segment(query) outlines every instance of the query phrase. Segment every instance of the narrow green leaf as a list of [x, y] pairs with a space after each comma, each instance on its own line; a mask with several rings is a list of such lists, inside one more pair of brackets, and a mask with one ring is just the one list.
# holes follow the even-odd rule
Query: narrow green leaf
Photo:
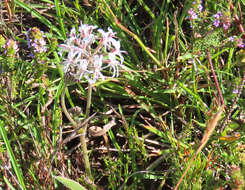
[[55, 0], [56, 13], [58, 17], [59, 23], [62, 33], [63, 38], [66, 38], [66, 34], [63, 21], [61, 14], [61, 12], [59, 4], [59, 0]]
[[62, 34], [58, 28], [53, 25], [50, 21], [40, 14], [35, 10], [33, 9], [25, 3], [19, 0], [15, 0], [16, 4], [21, 7], [28, 11], [29, 12], [34, 16], [36, 17], [43, 23], [52, 30], [56, 32], [59, 36], [60, 37], [63, 39], [64, 39]]
[[198, 94], [196, 94], [182, 83], [183, 82], [177, 81], [177, 85], [179, 86], [190, 95], [196, 100], [196, 102], [200, 103], [201, 106], [204, 111], [207, 111], [207, 107], [206, 105]]
[[139, 4], [141, 4], [146, 11], [152, 18], [153, 19], [155, 19], [155, 15], [154, 14], [148, 6], [147, 6], [143, 0], [138, 0]]
[[5, 176], [3, 177], [5, 182], [11, 190], [16, 190], [8, 180]]
[[22, 188], [22, 189], [26, 190], [25, 184], [24, 183], [23, 176], [21, 170], [18, 165], [14, 154], [7, 136], [4, 126], [3, 121], [0, 120], [0, 132], [2, 136], [6, 147], [11, 161], [13, 167], [16, 175]]
[[86, 190], [86, 188], [85, 188], [78, 183], [70, 179], [59, 176], [53, 176], [54, 178], [60, 182], [65, 186], [68, 188], [70, 188], [72, 190]]

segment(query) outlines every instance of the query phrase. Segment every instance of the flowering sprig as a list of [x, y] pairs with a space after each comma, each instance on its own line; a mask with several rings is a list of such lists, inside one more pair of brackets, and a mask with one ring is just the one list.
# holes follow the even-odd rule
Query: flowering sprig
[[220, 26], [220, 22], [222, 15], [222, 14], [219, 10], [219, 12], [213, 15], [214, 20], [213, 24], [215, 27], [219, 27]]
[[188, 10], [189, 18], [190, 20], [194, 20], [198, 18], [197, 13], [193, 10], [195, 9], [191, 8]]
[[[101, 29], [97, 29], [97, 26], [90, 25], [81, 23], [77, 33], [74, 27], [70, 33], [68, 38], [65, 44], [61, 44], [60, 47], [61, 49], [59, 53], [61, 57], [66, 53], [66, 57], [63, 62], [63, 69], [65, 77], [65, 84], [61, 96], [61, 102], [64, 113], [68, 119], [73, 125], [74, 127], [78, 128], [79, 124], [74, 121], [69, 113], [66, 108], [65, 101], [65, 92], [70, 81], [79, 81], [83, 78], [88, 79], [88, 89], [86, 110], [85, 115], [85, 119], [88, 119], [90, 111], [92, 95], [92, 86], [96, 81], [100, 79], [104, 80], [105, 76], [103, 75], [103, 71], [108, 70], [113, 72], [112, 77], [117, 77], [119, 74], [119, 67], [123, 67], [123, 62], [124, 60], [122, 54], [125, 51], [121, 51], [120, 46], [120, 41], [116, 40], [116, 33], [109, 28], [105, 31]], [[87, 131], [88, 123], [85, 123], [78, 132], [81, 134], [80, 138], [83, 155], [86, 174], [92, 183], [94, 180], [91, 172], [87, 148], [85, 136]]]
[[[197, 0], [192, 2], [192, 7], [187, 11], [188, 15], [186, 18], [190, 20], [192, 25], [191, 26], [196, 22], [194, 21], [201, 21], [204, 17], [205, 13], [203, 6], [203, 1], [201, 0]], [[223, 12], [219, 11], [211, 17], [213, 21], [213, 26], [215, 26], [217, 28], [221, 26], [222, 26], [224, 30], [227, 30], [231, 25], [231, 16], [229, 11], [227, 12]], [[203, 12], [204, 14], [202, 14]]]
[[120, 41], [116, 40], [116, 33], [112, 31], [109, 27], [107, 32], [101, 29], [97, 29], [97, 26], [90, 25], [81, 23], [81, 24], [77, 33], [74, 27], [69, 34], [69, 37], [65, 44], [60, 44], [61, 50], [59, 53], [62, 57], [64, 52], [68, 52], [66, 57], [63, 63], [63, 70], [65, 74], [66, 78], [73, 80], [79, 81], [83, 78], [87, 79], [90, 84], [94, 83], [99, 79], [105, 80], [105, 78], [102, 72], [109, 69], [113, 73], [111, 77], [117, 77], [119, 74], [118, 68], [123, 66], [123, 62], [124, 60], [122, 54], [125, 52], [120, 50]]
[[0, 34], [0, 53], [3, 53], [3, 56], [6, 57], [2, 60], [4, 60], [1, 64], [1, 72], [9, 70], [9, 69], [12, 70], [16, 67], [15, 62], [17, 55], [17, 54], [19, 50], [17, 43], [17, 42], [12, 39], [6, 39], [2, 36]]
[[3, 47], [4, 51], [4, 54], [10, 57], [16, 56], [14, 55], [19, 51], [18, 46], [16, 42], [17, 41], [11, 40], [13, 39], [10, 39], [6, 40], [6, 41]]
[[227, 15], [223, 15], [223, 13], [219, 11], [220, 12], [218, 12], [215, 14], [213, 16], [214, 19], [213, 24], [216, 28], [220, 26], [223, 26], [223, 29], [226, 30], [231, 26], [230, 17], [229, 19], [230, 15], [229, 14]]
[[244, 48], [245, 46], [244, 42], [243, 44], [243, 39], [240, 37], [234, 36], [230, 36], [228, 39], [228, 41], [234, 43], [237, 47], [242, 48]]
[[[239, 48], [245, 48], [245, 45], [243, 35], [238, 34], [240, 37], [234, 35], [235, 30], [233, 30], [234, 25], [232, 13], [230, 9], [226, 9], [218, 10], [213, 14], [209, 9], [208, 1], [194, 0], [196, 1], [192, 1], [192, 6], [188, 9], [187, 14], [188, 12], [186, 19], [190, 20], [190, 25], [193, 31], [195, 43], [192, 45], [196, 52], [203, 52], [210, 48], [210, 47], [214, 47], [235, 46]], [[245, 32], [240, 25], [239, 29], [242, 34]], [[239, 19], [235, 17], [236, 22], [240, 22]], [[204, 11], [204, 5], [206, 5], [206, 9]], [[200, 38], [206, 38], [204, 40]]]
[[236, 42], [237, 43], [237, 47], [242, 48], [244, 48], [245, 46], [244, 42], [243, 44], [243, 39], [242, 38], [238, 38]]
[[31, 55], [31, 57], [39, 56], [46, 52], [47, 51], [45, 37], [42, 31], [41, 31], [36, 27], [32, 27], [34, 28], [29, 29], [26, 36], [27, 38], [27, 42], [28, 48], [30, 48], [32, 52]]
[[189, 9], [187, 13], [188, 13], [187, 19], [191, 20], [195, 20], [198, 19], [198, 15], [200, 15], [203, 10], [202, 2], [203, 4], [202, 0], [196, 0], [198, 1], [193, 1], [192, 3], [193, 7]]

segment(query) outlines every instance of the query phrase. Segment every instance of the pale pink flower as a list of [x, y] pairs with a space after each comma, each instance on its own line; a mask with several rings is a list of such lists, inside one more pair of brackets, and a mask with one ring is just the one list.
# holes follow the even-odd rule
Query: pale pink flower
[[124, 59], [121, 53], [126, 53], [120, 50], [120, 41], [116, 40], [116, 33], [112, 31], [109, 27], [107, 32], [101, 29], [97, 29], [97, 26], [90, 25], [81, 23], [78, 32], [73, 28], [70, 33], [66, 43], [59, 46], [61, 49], [59, 52], [60, 56], [63, 56], [65, 51], [67, 55], [63, 62], [63, 70], [65, 74], [74, 79], [78, 81], [83, 78], [87, 79], [89, 83], [95, 83], [98, 79], [104, 80], [105, 76], [103, 75], [103, 71], [106, 70], [112, 71], [112, 77], [117, 77], [119, 74], [119, 67], [123, 67], [123, 63]]

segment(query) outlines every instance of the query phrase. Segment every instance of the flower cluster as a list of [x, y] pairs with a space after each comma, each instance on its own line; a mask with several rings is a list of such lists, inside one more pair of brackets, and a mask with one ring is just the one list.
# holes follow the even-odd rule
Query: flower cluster
[[17, 41], [11, 40], [13, 39], [8, 39], [3, 46], [4, 52], [4, 54], [11, 57], [15, 55], [18, 51], [19, 49], [18, 50], [18, 46], [16, 42]]
[[102, 71], [108, 69], [113, 72], [112, 77], [117, 77], [119, 74], [118, 67], [123, 67], [123, 63], [124, 59], [122, 55], [123, 51], [120, 50], [120, 41], [116, 40], [116, 33], [109, 28], [107, 32], [101, 29], [97, 29], [97, 26], [90, 25], [81, 23], [81, 24], [77, 33], [74, 27], [69, 34], [69, 37], [66, 43], [60, 45], [61, 49], [59, 53], [62, 57], [64, 52], [68, 52], [66, 58], [63, 63], [63, 70], [67, 79], [79, 81], [83, 78], [87, 79], [90, 84], [95, 83], [99, 79], [105, 80]]
[[5, 58], [1, 60], [0, 67], [1, 73], [5, 71], [11, 70], [15, 69], [16, 64], [15, 63], [16, 58], [18, 54], [17, 54], [19, 50], [17, 43], [17, 42], [12, 39], [5, 39], [1, 34], [0, 37], [0, 55], [2, 52], [2, 56]]
[[245, 46], [244, 42], [243, 44], [243, 39], [239, 37], [235, 36], [232, 36], [228, 38], [228, 41], [233, 42], [235, 43], [237, 47], [242, 48], [244, 48]]
[[239, 87], [237, 85], [236, 87], [233, 91], [234, 94], [238, 94], [239, 90]]
[[[27, 42], [28, 48], [30, 48], [33, 52], [35, 54], [41, 54], [46, 52], [47, 50], [46, 45], [46, 41], [45, 41], [43, 32], [38, 29], [37, 27], [32, 27], [34, 28], [29, 29], [26, 36], [27, 38]], [[31, 57], [34, 57], [33, 53], [32, 55], [31, 53]]]
[[[241, 48], [245, 48], [245, 44], [243, 38], [234, 35], [230, 36], [233, 32], [232, 27], [231, 29], [232, 23], [232, 14], [230, 9], [226, 10], [218, 11], [214, 14], [210, 16], [207, 16], [209, 12], [208, 8], [209, 8], [207, 5], [207, 10], [203, 10], [204, 1], [200, 0], [195, 0], [197, 1], [192, 1], [192, 6], [187, 12], [188, 14], [187, 19], [189, 19], [192, 28], [194, 32], [194, 38], [197, 39], [196, 44], [192, 47], [200, 49], [203, 46], [205, 50], [208, 47], [214, 47], [227, 45], [231, 45], [231, 43], [237, 47]], [[203, 36], [207, 36], [207, 40], [200, 42], [199, 38]], [[206, 5], [208, 4], [206, 0]], [[212, 32], [209, 31], [211, 30]]]
[[198, 19], [198, 13], [196, 12], [201, 12], [203, 11], [202, 0], [198, 1], [194, 1], [192, 2], [193, 8], [190, 8], [188, 11], [188, 16], [187, 18], [191, 20], [195, 20]]
[[230, 24], [228, 17], [230, 16], [227, 16], [223, 15], [220, 11], [214, 15], [213, 16], [214, 20], [213, 24], [216, 28], [220, 26], [221, 25], [222, 25], [224, 30], [226, 30], [231, 26], [231, 22]]
[[242, 48], [244, 48], [245, 47], [245, 43], [244, 45], [242, 38], [238, 38], [236, 42], [237, 42], [237, 47]]
[[188, 10], [189, 18], [190, 20], [194, 20], [198, 18], [197, 14], [196, 13], [193, 8], [191, 8]]
[[[227, 30], [231, 25], [230, 19], [230, 15], [229, 12], [223, 14], [223, 13], [219, 11], [211, 17], [213, 17], [213, 24], [216, 28], [220, 26], [222, 26], [224, 30]], [[203, 11], [203, 4], [202, 0], [198, 1], [199, 0], [192, 2], [192, 8], [189, 9], [187, 13], [188, 13], [187, 19], [192, 20], [190, 21], [196, 20], [198, 19], [198, 15], [199, 17]]]
[[215, 20], [214, 20], [213, 24], [215, 27], [219, 27], [220, 23], [220, 20], [222, 16], [222, 13], [220, 11], [214, 15], [213, 16]]

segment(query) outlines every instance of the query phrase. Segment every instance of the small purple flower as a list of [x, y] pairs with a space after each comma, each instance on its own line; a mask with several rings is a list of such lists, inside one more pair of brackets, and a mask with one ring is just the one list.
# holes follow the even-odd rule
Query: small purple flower
[[238, 94], [239, 90], [238, 91], [238, 86], [237, 88], [233, 90], [234, 95], [235, 94]]
[[193, 8], [190, 8], [188, 11], [189, 17], [190, 15], [190, 20], [194, 20], [198, 18], [198, 17]]
[[15, 51], [16, 53], [18, 50], [18, 46], [16, 42], [14, 40], [13, 47], [13, 48]]
[[213, 24], [215, 27], [219, 27], [220, 25], [220, 20], [222, 16], [222, 13], [219, 11], [217, 14], [213, 15], [214, 19], [215, 19], [213, 23]]
[[229, 23], [223, 23], [223, 29], [226, 30], [232, 25]]
[[7, 40], [6, 41], [4, 47], [3, 45], [4, 53], [5, 54], [7, 54], [9, 56], [13, 56], [17, 53], [19, 49], [18, 50], [18, 46], [16, 42], [17, 41], [11, 40], [13, 39], [9, 39]]
[[198, 9], [201, 13], [203, 11], [203, 7], [200, 3], [200, 5], [198, 5]]
[[[41, 54], [46, 52], [47, 50], [46, 45], [46, 41], [45, 41], [43, 32], [38, 29], [37, 27], [32, 27], [34, 28], [29, 29], [26, 36], [27, 38], [27, 42], [28, 48], [33, 49], [31, 50], [35, 53], [34, 54]], [[31, 52], [31, 56], [34, 57], [33, 52], [32, 54]]]
[[228, 38], [228, 41], [233, 42], [235, 37], [236, 36], [232, 36]]
[[212, 16], [216, 19], [220, 19], [222, 17], [222, 13], [220, 11], [216, 14]]
[[220, 20], [215, 20], [213, 23], [213, 24], [216, 28], [219, 27], [220, 23]]
[[245, 46], [243, 43], [242, 44], [238, 44], [236, 45], [240, 48], [244, 48]]
[[245, 47], [245, 43], [244, 45], [242, 38], [238, 38], [237, 41], [237, 47], [242, 48], [244, 48]]

